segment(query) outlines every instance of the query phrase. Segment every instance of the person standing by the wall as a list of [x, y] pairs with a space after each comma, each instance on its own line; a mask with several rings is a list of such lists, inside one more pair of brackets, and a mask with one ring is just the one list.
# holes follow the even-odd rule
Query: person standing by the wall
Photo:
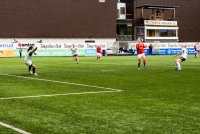
[[20, 59], [22, 56], [22, 52], [23, 50], [21, 46], [19, 49]]
[[152, 55], [152, 51], [153, 47], [151, 43], [149, 46], [149, 55]]

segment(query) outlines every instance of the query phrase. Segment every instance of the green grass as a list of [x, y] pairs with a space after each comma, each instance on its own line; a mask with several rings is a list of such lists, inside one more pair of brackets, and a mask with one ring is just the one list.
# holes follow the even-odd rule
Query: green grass
[[[95, 57], [79, 57], [80, 64], [76, 64], [71, 57], [33, 57], [32, 61], [36, 64], [38, 76], [28, 74], [27, 67], [23, 62], [23, 58], [0, 58], [0, 98], [46, 95], [61, 94], [67, 94], [62, 96], [37, 97], [33, 98], [26, 98], [0, 99], [0, 122], [6, 123], [15, 127], [34, 134], [127, 134], [196, 134], [200, 133], [200, 90], [199, 83], [200, 65], [199, 58], [195, 58], [191, 54], [186, 61], [181, 63], [182, 71], [174, 71], [174, 60], [178, 57], [168, 56], [147, 56], [147, 63], [148, 69], [137, 70], [137, 60], [136, 56], [111, 56], [103, 57], [97, 62]], [[122, 92], [117, 92], [89, 94], [69, 94], [70, 93], [109, 91], [108, 89], [62, 83], [57, 83], [52, 81], [67, 82], [122, 90]], [[16, 131], [0, 126], [0, 134], [18, 133]], [[1, 74], [8, 74], [23, 77], [6, 76]], [[35, 78], [35, 80], [24, 77]]]

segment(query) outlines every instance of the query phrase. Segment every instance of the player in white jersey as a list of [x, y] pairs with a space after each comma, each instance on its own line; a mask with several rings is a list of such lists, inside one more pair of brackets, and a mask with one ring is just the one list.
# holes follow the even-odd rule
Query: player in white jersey
[[200, 52], [200, 44], [198, 43], [196, 47], [196, 51], [197, 57], [199, 56]]
[[182, 62], [186, 60], [187, 58], [187, 50], [186, 45], [182, 45], [182, 49], [181, 50], [178, 54], [174, 55], [174, 57], [180, 55], [181, 53], [181, 57], [180, 58], [175, 60], [175, 67], [176, 65], [175, 70], [179, 70], [177, 71], [181, 70], [180, 62]]
[[77, 50], [78, 52], [78, 50], [75, 46], [75, 44], [72, 44], [72, 47], [70, 49], [72, 52], [73, 59], [76, 60], [77, 64], [79, 63], [78, 56]]
[[[25, 64], [28, 66], [28, 72], [31, 74], [37, 75], [36, 72], [36, 66], [32, 63], [31, 58], [32, 60], [32, 55], [36, 53], [35, 52], [37, 49], [37, 47], [35, 47], [32, 45], [28, 47], [30, 48], [27, 49], [27, 53], [24, 59]], [[32, 67], [32, 72], [31, 70]]]
[[197, 49], [198, 49], [198, 47], [199, 43], [197, 42], [194, 46], [194, 50], [195, 58], [199, 57], [198, 56], [198, 52], [199, 53]]

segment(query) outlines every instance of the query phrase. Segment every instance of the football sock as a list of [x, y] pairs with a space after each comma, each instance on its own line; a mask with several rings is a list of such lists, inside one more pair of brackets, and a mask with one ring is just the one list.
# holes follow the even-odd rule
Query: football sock
[[140, 68], [140, 63], [138, 63], [138, 68]]
[[176, 62], [177, 66], [177, 68], [180, 68], [180, 63], [178, 62]]
[[31, 66], [30, 65], [28, 69], [30, 73], [31, 70]]
[[144, 66], [146, 66], [146, 60], [143, 61]]
[[33, 68], [33, 72], [34, 74], [36, 69], [34, 68]]
[[178, 68], [177, 62], [175, 60], [175, 67]]

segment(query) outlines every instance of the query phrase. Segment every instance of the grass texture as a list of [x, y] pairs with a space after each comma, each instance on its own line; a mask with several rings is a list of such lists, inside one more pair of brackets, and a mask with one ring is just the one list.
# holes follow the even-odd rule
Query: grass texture
[[[179, 57], [167, 56], [146, 56], [148, 69], [144, 69], [142, 64], [140, 72], [137, 69], [137, 56], [106, 56], [97, 61], [95, 57], [79, 57], [80, 64], [76, 64], [72, 57], [33, 57], [32, 61], [37, 67], [36, 71], [39, 76], [35, 76], [28, 73], [28, 68], [24, 63], [23, 58], [0, 58], [0, 122], [8, 124], [25, 131], [34, 134], [196, 134], [200, 133], [200, 78], [200, 59], [193, 56], [189, 55], [187, 60], [181, 63], [182, 71], [174, 71], [174, 60]], [[18, 134], [18, 132], [0, 125], [0, 134]]]

